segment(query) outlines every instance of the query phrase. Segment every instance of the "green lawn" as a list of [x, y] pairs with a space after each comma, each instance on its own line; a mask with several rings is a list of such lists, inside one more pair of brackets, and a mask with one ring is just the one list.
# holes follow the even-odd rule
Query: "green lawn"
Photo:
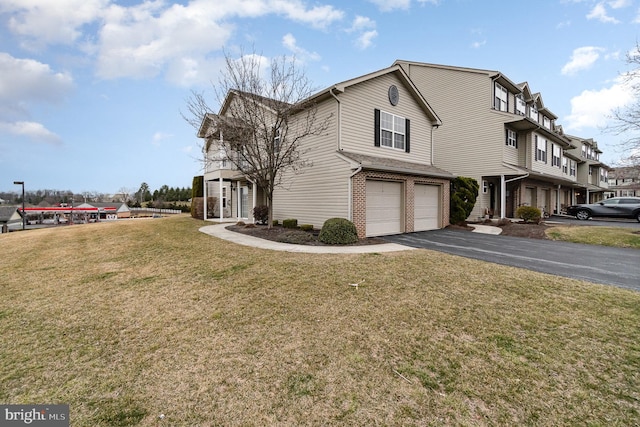
[[639, 229], [619, 227], [595, 226], [558, 226], [550, 228], [546, 232], [547, 236], [553, 240], [561, 240], [580, 243], [619, 247], [635, 248], [640, 249], [640, 234]]
[[[69, 403], [73, 426], [350, 425], [530, 425], [541, 426], [578, 425], [627, 426], [640, 424], [640, 293], [461, 258], [424, 250], [369, 255], [316, 255], [259, 250], [216, 239], [197, 231], [203, 222], [184, 216], [151, 220], [135, 220], [0, 234], [0, 329], [0, 403]], [[358, 289], [348, 284], [362, 282]]]

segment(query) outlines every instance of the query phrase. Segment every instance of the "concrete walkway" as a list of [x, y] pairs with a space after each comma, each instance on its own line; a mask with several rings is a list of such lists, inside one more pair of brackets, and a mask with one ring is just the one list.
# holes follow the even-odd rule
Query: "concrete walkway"
[[232, 224], [226, 223], [203, 226], [198, 230], [204, 233], [215, 237], [242, 245], [256, 247], [256, 248], [282, 251], [304, 253], [319, 253], [344, 254], [393, 252], [398, 251], [415, 250], [415, 248], [398, 244], [392, 243], [352, 246], [318, 246], [291, 244], [272, 241], [255, 237], [232, 231], [226, 229], [226, 227]]
[[486, 234], [497, 235], [501, 234], [502, 230], [500, 227], [494, 226], [475, 224], [467, 224], [475, 229], [471, 232], [473, 232]]

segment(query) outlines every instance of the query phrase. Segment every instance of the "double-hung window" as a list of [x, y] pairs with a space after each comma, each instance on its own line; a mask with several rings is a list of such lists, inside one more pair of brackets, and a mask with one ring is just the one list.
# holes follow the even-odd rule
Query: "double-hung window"
[[496, 82], [495, 84], [495, 88], [494, 109], [501, 111], [508, 111], [508, 92], [503, 86]]
[[273, 146], [273, 152], [277, 154], [280, 150], [281, 133], [281, 129], [279, 127], [274, 129]]
[[568, 159], [565, 157], [563, 157], [562, 160], [562, 171], [564, 174], [568, 174]]
[[375, 146], [386, 147], [405, 151], [409, 153], [409, 137], [410, 123], [409, 119], [376, 109], [375, 112]]
[[538, 161], [546, 163], [547, 161], [547, 140], [537, 135], [535, 135], [536, 149], [536, 153], [535, 160]]
[[551, 129], [551, 119], [549, 117], [543, 116], [543, 126], [548, 129]]
[[576, 163], [574, 160], [570, 160], [569, 162], [570, 170], [570, 176], [576, 176]]
[[505, 144], [508, 146], [516, 148], [518, 147], [517, 142], [517, 133], [514, 131], [510, 129], [506, 129], [506, 140]]
[[525, 102], [522, 94], [518, 94], [515, 99], [515, 113], [519, 115], [524, 116], [526, 115], [526, 104]]
[[538, 115], [538, 111], [537, 107], [533, 104], [529, 107], [529, 117], [536, 122], [538, 122], [539, 119]]
[[559, 168], [561, 167], [561, 149], [558, 145], [554, 144], [552, 144], [552, 166], [555, 166]]

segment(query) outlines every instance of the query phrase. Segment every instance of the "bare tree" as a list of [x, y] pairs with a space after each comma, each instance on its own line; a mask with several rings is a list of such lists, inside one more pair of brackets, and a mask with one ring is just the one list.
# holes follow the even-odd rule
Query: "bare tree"
[[269, 210], [268, 226], [272, 227], [274, 190], [283, 184], [282, 179], [286, 172], [299, 173], [311, 163], [304, 157], [307, 151], [301, 144], [304, 139], [314, 135], [324, 135], [329, 125], [331, 115], [320, 117], [312, 95], [313, 89], [303, 70], [298, 67], [295, 58], [279, 57], [268, 62], [255, 52], [235, 59], [225, 54], [226, 68], [213, 90], [221, 107], [219, 114], [213, 114], [202, 93], [193, 93], [187, 104], [191, 117], [185, 119], [200, 130], [206, 122], [207, 132], [204, 146], [205, 162], [219, 160], [219, 151], [256, 186], [264, 192]]
[[635, 49], [627, 53], [625, 62], [633, 68], [622, 74], [623, 82], [629, 89], [634, 98], [632, 103], [622, 108], [615, 109], [612, 113], [613, 124], [606, 129], [617, 135], [631, 135], [622, 142], [621, 146], [625, 151], [623, 158], [623, 164], [640, 168], [640, 44], [636, 43]]
[[126, 187], [121, 187], [118, 191], [116, 195], [120, 200], [122, 203], [126, 203], [130, 200], [132, 199], [132, 195], [134, 191], [130, 188]]

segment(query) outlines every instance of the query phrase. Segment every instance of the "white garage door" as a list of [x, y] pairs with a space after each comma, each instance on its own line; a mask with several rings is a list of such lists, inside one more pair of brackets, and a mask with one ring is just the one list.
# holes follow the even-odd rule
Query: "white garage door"
[[414, 205], [415, 207], [414, 218], [414, 230], [417, 231], [431, 230], [440, 228], [440, 205], [439, 186], [433, 185], [418, 184], [414, 185], [415, 193]]
[[366, 236], [375, 236], [402, 233], [402, 183], [393, 182], [369, 180], [366, 181]]

